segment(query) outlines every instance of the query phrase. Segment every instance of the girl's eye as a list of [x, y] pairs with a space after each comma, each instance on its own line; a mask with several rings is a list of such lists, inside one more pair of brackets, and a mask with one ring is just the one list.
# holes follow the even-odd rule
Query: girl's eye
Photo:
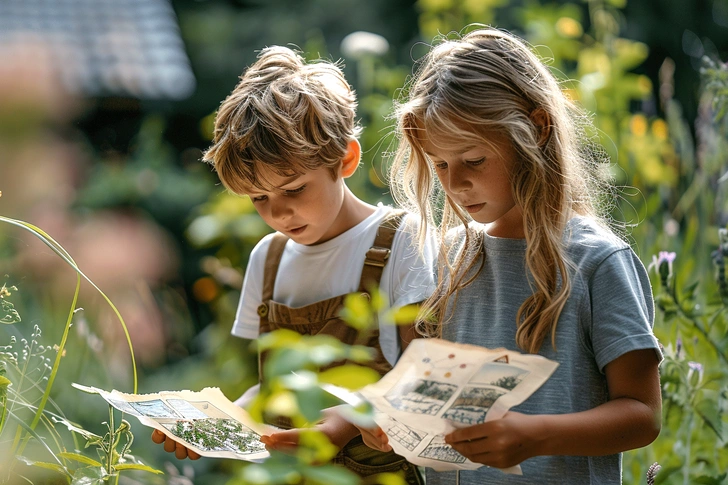
[[483, 157], [478, 159], [472, 160], [466, 160], [466, 163], [472, 166], [476, 166], [481, 164], [486, 161], [486, 157]]
[[306, 187], [305, 183], [304, 185], [301, 186], [295, 189], [287, 190], [285, 191], [285, 195], [295, 195], [301, 193]]
[[445, 162], [438, 162], [433, 164], [437, 170], [445, 170], [447, 167], [447, 163]]

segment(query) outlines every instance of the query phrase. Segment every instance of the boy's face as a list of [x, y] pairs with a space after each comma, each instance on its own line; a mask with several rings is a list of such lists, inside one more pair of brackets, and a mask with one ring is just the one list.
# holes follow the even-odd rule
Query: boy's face
[[300, 175], [289, 177], [281, 176], [263, 166], [259, 169], [261, 176], [273, 185], [274, 189], [266, 191], [257, 188], [251, 189], [248, 193], [258, 213], [271, 228], [286, 235], [299, 244], [312, 245], [322, 243], [335, 237], [348, 229], [341, 210], [345, 195], [345, 185], [342, 177], [333, 178], [330, 170], [326, 168], [312, 170]]

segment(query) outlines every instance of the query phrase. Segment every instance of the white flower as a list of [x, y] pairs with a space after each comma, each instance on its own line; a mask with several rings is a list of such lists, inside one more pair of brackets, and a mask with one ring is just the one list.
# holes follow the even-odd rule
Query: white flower
[[389, 43], [383, 36], [369, 32], [361, 31], [357, 31], [347, 35], [342, 41], [340, 47], [342, 52], [346, 58], [357, 60], [367, 56], [381, 56], [387, 53], [389, 49]]

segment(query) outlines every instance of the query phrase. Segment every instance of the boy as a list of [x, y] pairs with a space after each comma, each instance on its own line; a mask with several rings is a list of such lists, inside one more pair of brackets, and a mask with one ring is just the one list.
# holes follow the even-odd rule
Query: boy
[[[395, 308], [423, 301], [434, 288], [432, 265], [435, 256], [433, 245], [427, 247], [422, 258], [412, 238], [417, 234], [417, 219], [382, 205], [375, 207], [360, 200], [349, 190], [343, 180], [353, 175], [360, 161], [361, 149], [357, 139], [360, 130], [355, 121], [356, 98], [337, 65], [327, 62], [306, 63], [296, 52], [282, 46], [263, 49], [257, 62], [246, 71], [237, 87], [222, 104], [216, 118], [214, 142], [204, 158], [213, 163], [224, 185], [234, 193], [249, 196], [262, 219], [277, 232], [263, 238], [251, 253], [232, 334], [249, 340], [281, 327], [309, 334], [326, 333], [348, 344], [363, 344], [374, 348], [376, 357], [370, 365], [383, 375], [391, 368], [413, 334], [413, 329], [381, 323], [364, 342], [337, 317], [346, 294], [365, 291], [376, 283]], [[378, 466], [357, 462], [357, 455], [371, 456], [372, 450], [363, 445], [357, 429], [331, 412], [318, 426], [342, 451], [336, 459], [361, 475], [400, 471], [410, 483], [422, 483], [414, 467], [390, 452], [373, 457]], [[296, 437], [296, 431], [277, 433], [267, 438], [266, 445], [277, 449]], [[251, 390], [237, 402], [242, 405], [256, 389]], [[187, 449], [177, 450], [178, 459], [187, 456]], [[175, 451], [174, 443], [164, 445], [168, 451]], [[155, 441], [162, 442], [165, 437], [154, 434]]]

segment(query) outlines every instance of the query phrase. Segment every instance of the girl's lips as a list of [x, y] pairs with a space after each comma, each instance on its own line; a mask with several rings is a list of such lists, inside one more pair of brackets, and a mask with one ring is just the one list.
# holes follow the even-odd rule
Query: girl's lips
[[288, 232], [293, 235], [298, 235], [300, 234], [306, 229], [307, 225], [306, 225], [291, 229]]
[[482, 203], [478, 204], [465, 206], [462, 207], [469, 213], [476, 213], [480, 211], [485, 205], [486, 204]]

